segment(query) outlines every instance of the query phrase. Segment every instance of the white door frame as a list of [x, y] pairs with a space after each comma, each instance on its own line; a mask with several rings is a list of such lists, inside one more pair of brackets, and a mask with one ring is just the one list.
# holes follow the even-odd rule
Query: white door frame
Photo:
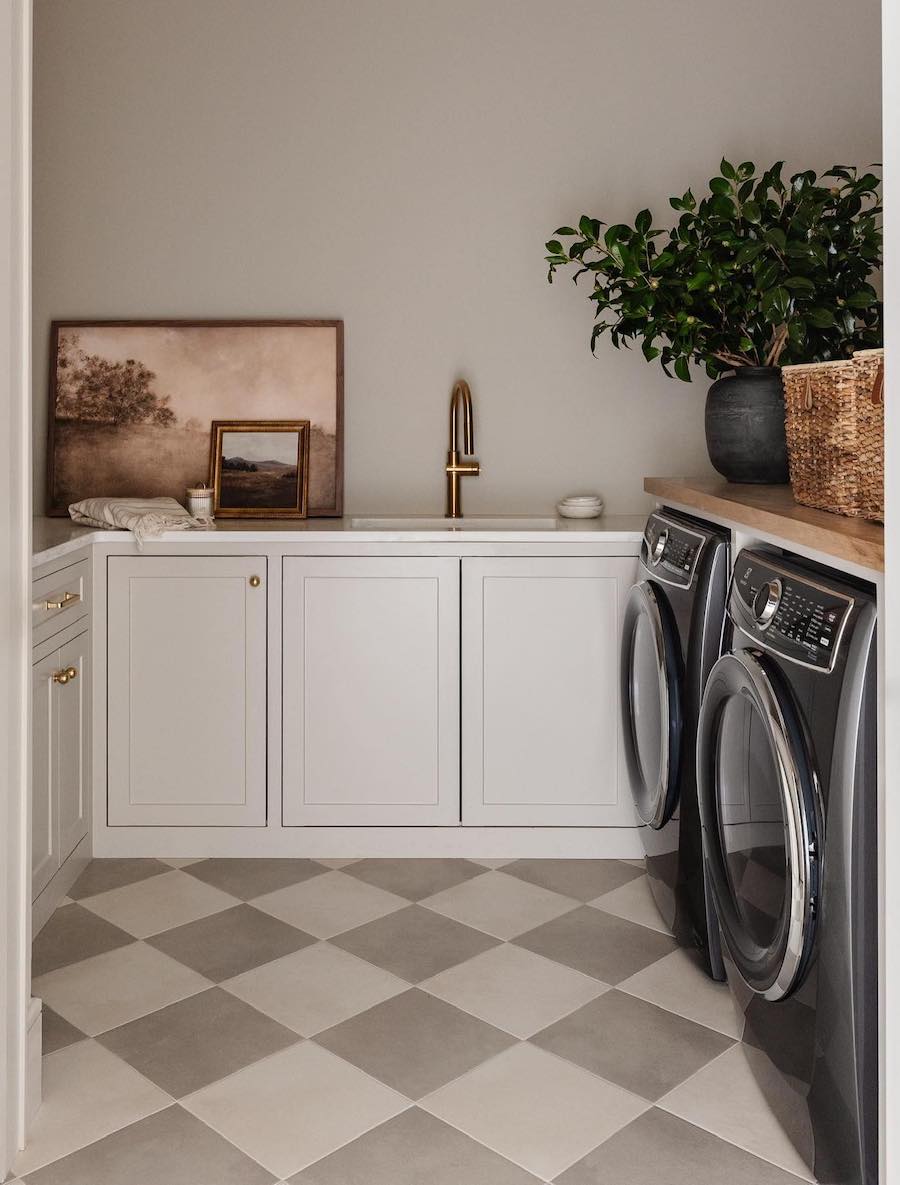
[[900, 1185], [900, 986], [900, 862], [896, 859], [900, 844], [900, 630], [900, 541], [896, 528], [900, 521], [900, 300], [900, 0], [883, 0], [882, 64], [883, 168], [885, 205], [885, 255], [884, 278], [886, 372], [885, 429], [886, 463], [886, 502], [885, 575], [881, 619], [881, 660], [884, 703], [881, 731], [883, 746], [881, 864], [883, 889], [881, 927], [881, 974], [882, 994], [880, 1014], [882, 1041], [881, 1088], [881, 1129], [882, 1185]]
[[17, 1150], [24, 1144], [25, 1026], [29, 989], [29, 895], [26, 883], [30, 861], [27, 842], [30, 754], [29, 687], [31, 519], [30, 217], [31, 149], [31, 0], [3, 0], [0, 10], [0, 70], [4, 99], [0, 135], [0, 334], [0, 622], [0, 1180], [6, 1175]]

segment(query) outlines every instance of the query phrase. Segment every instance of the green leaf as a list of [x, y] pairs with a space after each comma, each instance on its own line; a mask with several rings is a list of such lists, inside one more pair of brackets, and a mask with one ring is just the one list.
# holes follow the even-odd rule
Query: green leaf
[[660, 355], [661, 351], [659, 349], [652, 345], [649, 339], [645, 339], [642, 345], [642, 352], [647, 361], [651, 361]]
[[691, 382], [691, 377], [687, 359], [684, 355], [680, 355], [675, 359], [674, 366], [675, 373], [678, 378], [685, 382]]
[[733, 166], [723, 157], [720, 163], [720, 171], [724, 178], [727, 178], [733, 181], [737, 179], [737, 173]]
[[649, 209], [643, 209], [637, 215], [635, 219], [635, 229], [642, 235], [646, 235], [650, 229], [652, 224], [652, 216]]
[[831, 328], [834, 324], [834, 315], [831, 310], [821, 307], [815, 307], [808, 310], [805, 315], [807, 322], [817, 328]]
[[877, 297], [874, 291], [860, 290], [851, 294], [844, 298], [845, 305], [851, 308], [860, 309], [864, 309], [869, 307], [877, 302]]
[[713, 177], [709, 183], [709, 188], [713, 194], [718, 194], [729, 195], [732, 191], [731, 183], [724, 177]]
[[760, 207], [757, 201], [752, 200], [744, 202], [742, 209], [743, 218], [752, 223], [759, 223], [761, 216], [761, 212]]
[[585, 237], [593, 241], [596, 241], [597, 236], [594, 232], [593, 227], [593, 220], [585, 215], [580, 218], [579, 227], [580, 233]]
[[547, 251], [554, 255], [559, 255], [563, 254], [563, 248], [561, 243], [557, 240], [554, 239], [549, 241], [545, 244]]
[[712, 273], [705, 271], [701, 271], [692, 276], [688, 281], [686, 287], [688, 291], [694, 291], [709, 284], [713, 279]]
[[735, 259], [735, 263], [739, 267], [743, 266], [757, 258], [765, 249], [765, 243], [753, 240], [745, 243], [739, 250]]
[[784, 231], [779, 227], [771, 227], [766, 230], [764, 235], [765, 241], [783, 251], [786, 246], [786, 236]]
[[557, 236], [569, 236], [576, 235], [578, 232], [574, 229], [568, 226], [564, 226], [557, 229], [554, 233]]

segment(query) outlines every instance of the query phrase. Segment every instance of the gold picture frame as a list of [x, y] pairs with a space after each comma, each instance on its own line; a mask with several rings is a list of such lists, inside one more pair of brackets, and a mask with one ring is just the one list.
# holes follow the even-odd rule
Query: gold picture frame
[[306, 519], [308, 509], [310, 420], [247, 421], [241, 420], [212, 421], [210, 448], [210, 484], [213, 490], [214, 514], [217, 518], [278, 519]]

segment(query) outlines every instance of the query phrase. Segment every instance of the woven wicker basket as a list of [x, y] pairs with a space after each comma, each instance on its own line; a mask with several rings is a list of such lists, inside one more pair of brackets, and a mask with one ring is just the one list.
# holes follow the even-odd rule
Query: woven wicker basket
[[851, 359], [783, 367], [782, 372], [785, 395], [786, 428], [793, 493], [799, 503], [849, 516], [883, 520], [884, 453], [883, 448], [883, 350], [858, 351]]

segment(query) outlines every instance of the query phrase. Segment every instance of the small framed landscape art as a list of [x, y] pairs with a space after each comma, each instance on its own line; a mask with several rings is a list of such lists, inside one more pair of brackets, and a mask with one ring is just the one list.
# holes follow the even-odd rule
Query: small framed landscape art
[[211, 429], [210, 482], [214, 492], [214, 515], [221, 518], [307, 518], [310, 421], [214, 421]]
[[328, 320], [274, 321], [158, 321], [54, 322], [51, 328], [48, 514], [65, 515], [70, 503], [93, 496], [144, 497], [170, 496], [183, 501], [186, 489], [206, 479], [208, 469], [211, 427], [214, 421], [308, 421], [306, 480], [309, 517], [340, 516], [343, 507], [343, 322]]

